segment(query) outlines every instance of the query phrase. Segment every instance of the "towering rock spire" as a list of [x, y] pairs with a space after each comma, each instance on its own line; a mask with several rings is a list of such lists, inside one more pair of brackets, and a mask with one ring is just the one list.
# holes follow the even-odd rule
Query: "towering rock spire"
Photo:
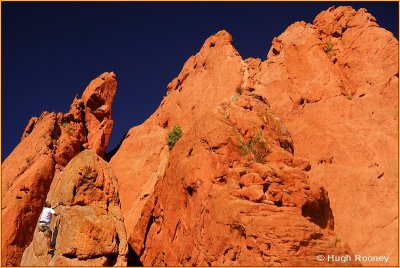
[[111, 72], [112, 73], [104, 73], [90, 83], [83, 93], [82, 98], [85, 109], [85, 123], [88, 133], [87, 132], [88, 147], [101, 156], [103, 156], [107, 147], [113, 126], [112, 113], [111, 107], [116, 91], [117, 82], [115, 73]]
[[153, 192], [155, 182], [163, 176], [168, 162], [169, 153], [166, 144], [166, 137], [174, 125], [180, 125], [184, 133], [193, 126], [193, 122], [199, 119], [207, 112], [214, 109], [225, 98], [235, 95], [236, 88], [240, 87], [244, 80], [242, 59], [232, 44], [232, 37], [227, 31], [220, 31], [206, 40], [198, 53], [187, 60], [178, 76], [167, 85], [167, 93], [157, 110], [146, 122], [139, 126], [133, 128], [129, 131], [117, 152], [110, 161], [110, 165], [115, 173], [119, 180], [120, 189], [130, 189], [120, 191], [121, 206], [126, 222], [128, 234], [132, 232], [141, 214], [141, 209], [146, 201], [148, 196]]
[[116, 89], [115, 73], [103, 73], [100, 77], [92, 81], [83, 94], [83, 100], [75, 97], [67, 114], [43, 112], [39, 118], [33, 117], [28, 123], [22, 136], [21, 141], [13, 151], [2, 164], [2, 265], [19, 265], [23, 251], [31, 240], [36, 224], [52, 180], [68, 163], [73, 157], [86, 147], [91, 148], [101, 156], [104, 154], [112, 128], [111, 105]]

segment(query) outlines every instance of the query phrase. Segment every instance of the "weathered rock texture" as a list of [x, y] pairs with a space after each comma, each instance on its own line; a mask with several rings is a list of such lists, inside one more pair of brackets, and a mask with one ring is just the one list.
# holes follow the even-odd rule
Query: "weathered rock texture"
[[[251, 58], [244, 60], [232, 45], [232, 36], [223, 30], [207, 39], [199, 52], [185, 63], [179, 75], [168, 84], [167, 93], [156, 112], [141, 125], [130, 129], [110, 161], [110, 168], [96, 154], [103, 157], [112, 127], [111, 106], [116, 87], [115, 75], [106, 73], [91, 82], [80, 100], [76, 98], [67, 114], [45, 113], [29, 122], [20, 144], [3, 164], [2, 221], [7, 224], [2, 233], [2, 265], [18, 265], [24, 248], [34, 239], [24, 254], [22, 265], [224, 265], [259, 266], [360, 265], [355, 262], [317, 262], [316, 255], [332, 255], [355, 254], [390, 257], [388, 263], [362, 263], [366, 265], [398, 265], [398, 42], [391, 33], [379, 27], [374, 17], [364, 9], [356, 11], [349, 7], [332, 7], [318, 15], [312, 24], [297, 21], [273, 41], [265, 61]], [[50, 186], [49, 200], [55, 203], [62, 201], [66, 204], [58, 221], [52, 222], [57, 234], [55, 257], [47, 256], [43, 234], [33, 231]], [[183, 136], [170, 151], [165, 139], [175, 124], [183, 129]], [[84, 151], [70, 162], [85, 147], [93, 151]], [[120, 212], [117, 189], [119, 188]]]
[[[245, 96], [233, 96], [215, 107], [212, 112], [206, 113], [193, 124], [192, 128], [186, 130], [171, 152], [164, 175], [157, 183], [154, 191], [143, 209], [142, 216], [136, 225], [129, 241], [135, 251], [144, 265], [161, 266], [166, 265], [205, 266], [238, 265], [243, 266], [300, 265], [320, 265], [315, 256], [319, 254], [346, 254], [351, 252], [343, 243], [338, 241], [333, 231], [334, 222], [327, 193], [323, 188], [308, 182], [305, 172], [309, 167], [307, 161], [294, 157], [291, 139], [283, 123], [274, 115], [268, 111], [268, 106], [255, 95], [250, 94]], [[250, 149], [244, 144], [252, 144]]]
[[66, 167], [52, 182], [47, 198], [53, 205], [62, 202], [61, 212], [57, 219], [52, 221], [52, 229], [56, 233], [53, 238], [55, 245], [55, 251], [53, 257], [47, 253], [46, 237], [36, 229], [31, 243], [25, 251], [20, 266], [121, 266], [126, 265], [128, 248], [125, 228], [119, 205], [117, 180], [105, 161], [90, 150], [85, 150], [72, 159]]
[[240, 86], [242, 77], [241, 71], [242, 67], [240, 56], [231, 44], [232, 38], [227, 32], [220, 32], [216, 35], [211, 37], [207, 40], [198, 54], [190, 58], [177, 78], [168, 85], [168, 94], [162, 102], [158, 110], [143, 124], [130, 130], [127, 134], [116, 154], [112, 157], [110, 164], [117, 177], [121, 191], [120, 196], [122, 211], [125, 219], [128, 234], [132, 233], [141, 215], [143, 206], [153, 191], [156, 181], [163, 177], [168, 162], [169, 154], [166, 139], [168, 132], [175, 124], [179, 124], [185, 132], [191, 126], [193, 121], [200, 117], [205, 112], [213, 108], [226, 96], [234, 95], [235, 88]]
[[[110, 163], [119, 180], [122, 212], [125, 218], [130, 245], [144, 265], [338, 265], [338, 263], [316, 263], [315, 258], [316, 253], [349, 252], [338, 241], [348, 242], [356, 254], [389, 255], [391, 264], [397, 264], [397, 136], [397, 41], [392, 34], [379, 27], [372, 16], [362, 9], [357, 12], [347, 6], [322, 12], [311, 25], [303, 22], [294, 23], [281, 35], [274, 39], [266, 61], [251, 58], [244, 61], [231, 44], [231, 36], [224, 30], [206, 40], [200, 51], [186, 62], [180, 74], [167, 86], [168, 92], [157, 111], [143, 124], [129, 131]], [[237, 139], [248, 140], [259, 132], [267, 142], [269, 152], [264, 164], [252, 162], [246, 164], [238, 153], [240, 145]], [[183, 128], [183, 137], [169, 153], [166, 144], [167, 133], [177, 124]], [[333, 197], [331, 214], [326, 191], [314, 184], [324, 185]], [[280, 134], [270, 123], [281, 126]], [[333, 233], [333, 215], [338, 223]], [[255, 108], [254, 102], [260, 102], [263, 108]], [[385, 170], [378, 170], [381, 164], [385, 162]], [[373, 212], [380, 206], [379, 217]], [[383, 241], [390, 242], [390, 247], [384, 246]], [[281, 170], [292, 170], [283, 175]]]
[[[379, 27], [374, 17], [364, 9], [356, 11], [349, 7], [337, 7], [320, 13], [315, 19], [313, 25], [304, 23], [295, 23], [275, 39], [266, 61], [253, 61], [249, 66], [255, 68], [253, 81], [255, 93], [262, 95], [270, 101], [272, 110], [284, 121], [292, 135], [297, 156], [309, 159], [312, 167], [309, 173], [312, 180], [323, 185], [330, 194], [331, 205], [335, 218], [335, 230], [341, 238], [348, 242], [355, 253], [376, 256], [385, 255], [390, 256], [389, 263], [362, 263], [366, 265], [398, 265], [398, 84], [398, 42], [391, 33]], [[329, 42], [334, 49], [328, 50]]]
[[[93, 95], [99, 96], [99, 102], [111, 104], [115, 91], [116, 83], [114, 73], [105, 73], [92, 82], [86, 90], [83, 96], [89, 96], [87, 101], [75, 98], [67, 114], [44, 112], [39, 118], [33, 117], [29, 122], [18, 145], [2, 164], [2, 265], [19, 265], [24, 248], [31, 242], [34, 229], [53, 178], [66, 166], [69, 161], [85, 147], [87, 147], [87, 131], [90, 133], [99, 133], [98, 127], [91, 123], [87, 124], [85, 118], [91, 118], [91, 112], [96, 113], [90, 101]], [[105, 151], [106, 143], [88, 146], [99, 152]], [[100, 133], [98, 138], [93, 134], [94, 138], [89, 138], [89, 141], [101, 139], [104, 135]], [[99, 92], [103, 90], [112, 92], [108, 94]]]
[[99, 77], [92, 81], [85, 90], [82, 97], [85, 109], [85, 119], [88, 132], [88, 147], [95, 151], [98, 155], [103, 156], [107, 147], [113, 125], [111, 106], [116, 92], [117, 81], [114, 73], [104, 73]]
[[[248, 129], [254, 117], [247, 115], [243, 120], [217, 118], [208, 111], [226, 106], [219, 101], [225, 98], [234, 102], [236, 88], [241, 87], [245, 95], [271, 103], [271, 108], [287, 125], [293, 137], [295, 155], [312, 160], [307, 170], [310, 180], [295, 172], [285, 182], [309, 183], [313, 181], [326, 187], [333, 197], [332, 205], [339, 235], [334, 241], [348, 241], [356, 254], [389, 255], [391, 264], [397, 264], [397, 96], [398, 75], [397, 62], [397, 41], [392, 34], [378, 27], [372, 16], [362, 9], [357, 12], [348, 7], [327, 9], [318, 16], [313, 24], [295, 23], [274, 40], [266, 61], [255, 59], [242, 60], [230, 43], [232, 38], [225, 32], [220, 32], [207, 40], [200, 51], [186, 62], [181, 73], [168, 86], [168, 93], [158, 110], [143, 125], [131, 129], [110, 163], [118, 176], [121, 187], [121, 206], [127, 221], [127, 229], [131, 245], [145, 265], [201, 265], [214, 264], [266, 265], [281, 263], [285, 265], [315, 264], [312, 256], [310, 240], [303, 240], [298, 237], [318, 237], [317, 242], [325, 243], [330, 237], [319, 224], [314, 225], [316, 232], [304, 223], [304, 200], [310, 198], [299, 185], [291, 191], [304, 194], [293, 207], [288, 206], [293, 200], [280, 207], [260, 202], [276, 190], [267, 175], [261, 176], [252, 165], [243, 167], [242, 177], [233, 171], [240, 168], [240, 158], [232, 156], [237, 148], [236, 137], [239, 133], [247, 138], [255, 132]], [[184, 136], [169, 155], [165, 143], [166, 131], [176, 124], [182, 127]], [[286, 246], [278, 245], [279, 237], [287, 235], [287, 229], [276, 227], [291, 223], [304, 225], [307, 233], [285, 240]], [[286, 168], [293, 161], [290, 154], [288, 159], [269, 159], [264, 167], [274, 174], [279, 164]], [[284, 186], [277, 184], [276, 194], [281, 198], [288, 195]], [[252, 182], [243, 189], [237, 189], [243, 177]], [[314, 217], [320, 221], [325, 213], [313, 211]], [[263, 136], [270, 139], [270, 134], [262, 130]], [[303, 257], [304, 262], [296, 258], [295, 253]], [[280, 140], [282, 147], [291, 144]], [[318, 202], [326, 197], [323, 191]], [[325, 253], [333, 249], [327, 247]], [[280, 223], [274, 222], [276, 216]]]

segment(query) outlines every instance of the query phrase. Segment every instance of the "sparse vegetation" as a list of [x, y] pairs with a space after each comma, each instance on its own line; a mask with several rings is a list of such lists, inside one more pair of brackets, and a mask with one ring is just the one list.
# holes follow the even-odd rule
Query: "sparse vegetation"
[[167, 144], [169, 148], [169, 150], [173, 150], [172, 149], [176, 143], [182, 136], [183, 133], [180, 126], [179, 125], [175, 125], [171, 131], [169, 133], [167, 139]]
[[82, 176], [87, 179], [92, 179], [96, 178], [98, 174], [96, 170], [93, 167], [89, 166], [84, 166], [83, 170], [82, 171]]
[[249, 142], [247, 143], [242, 141], [238, 141], [240, 142], [239, 149], [242, 155], [250, 155], [256, 162], [261, 163], [265, 163], [265, 157], [267, 156], [268, 150], [266, 141], [262, 138], [262, 136], [261, 132], [260, 132], [255, 135], [255, 136], [251, 137]]
[[25, 161], [29, 164], [33, 161], [34, 157], [32, 156], [30, 156], [26, 158]]
[[240, 96], [243, 92], [243, 89], [241, 87], [237, 87], [236, 90], [236, 94], [237, 92]]
[[62, 121], [60, 125], [63, 129], [65, 127], [69, 124], [65, 121]]
[[68, 135], [73, 136], [75, 135], [75, 131], [76, 131], [74, 127], [71, 125], [69, 125], [69, 126], [65, 128], [65, 131]]
[[334, 50], [333, 49], [333, 44], [329, 41], [328, 40], [325, 44], [325, 50], [328, 56], [335, 56], [336, 54]]
[[337, 243], [340, 243], [341, 241], [341, 239], [337, 236], [334, 237], [334, 243], [336, 247]]

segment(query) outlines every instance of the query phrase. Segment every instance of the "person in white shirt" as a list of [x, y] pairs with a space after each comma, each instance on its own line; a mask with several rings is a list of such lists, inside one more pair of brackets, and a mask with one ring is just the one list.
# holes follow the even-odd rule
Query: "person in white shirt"
[[39, 231], [44, 233], [44, 234], [47, 238], [47, 243], [49, 252], [53, 250], [54, 250], [51, 246], [52, 230], [51, 232], [50, 226], [53, 214], [55, 216], [59, 215], [59, 213], [56, 213], [54, 209], [51, 208], [51, 204], [49, 201], [45, 201], [44, 206], [44, 207], [40, 216], [38, 226]]

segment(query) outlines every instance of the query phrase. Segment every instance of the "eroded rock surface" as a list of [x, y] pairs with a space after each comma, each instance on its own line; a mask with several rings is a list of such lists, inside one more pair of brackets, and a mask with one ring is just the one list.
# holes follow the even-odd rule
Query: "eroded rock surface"
[[[360, 263], [317, 262], [316, 255], [333, 255], [356, 254], [376, 256], [389, 256], [389, 263], [361, 263], [366, 265], [398, 265], [398, 42], [391, 33], [379, 27], [374, 17], [364, 9], [356, 10], [349, 7], [333, 7], [320, 13], [311, 24], [297, 21], [273, 40], [265, 61], [252, 58], [243, 60], [232, 44], [232, 36], [223, 30], [207, 39], [197, 54], [188, 59], [178, 76], [168, 84], [166, 95], [155, 113], [141, 125], [131, 128], [111, 157], [110, 167], [102, 160], [112, 127], [111, 105], [115, 92], [116, 82], [114, 73], [106, 73], [91, 82], [80, 99], [75, 97], [68, 114], [45, 113], [29, 121], [20, 143], [3, 164], [2, 222], [8, 222], [2, 233], [2, 265], [18, 265], [24, 248], [34, 239], [25, 251], [21, 265], [91, 266], [116, 265], [199, 265], [282, 266], [356, 265]], [[34, 229], [46, 196], [53, 203], [64, 202], [63, 212], [51, 227], [57, 230], [55, 258], [48, 256], [44, 237]], [[183, 135], [171, 150], [167, 146], [167, 134], [177, 125], [181, 127]], [[93, 150], [80, 153], [85, 147]]]
[[292, 135], [297, 156], [309, 159], [312, 167], [309, 173], [313, 181], [323, 185], [329, 192], [335, 220], [335, 229], [341, 238], [348, 241], [353, 251], [361, 255], [390, 256], [389, 263], [365, 262], [364, 265], [398, 265], [398, 90], [398, 41], [392, 34], [379, 26], [374, 17], [364, 9], [356, 11], [349, 7], [333, 7], [320, 13], [315, 19], [313, 24], [295, 23], [274, 40], [266, 61], [248, 65], [256, 69], [256, 74], [253, 80], [255, 93], [262, 95], [269, 100], [272, 109], [286, 124]]
[[267, 105], [252, 95], [244, 95], [226, 99], [211, 112], [205, 114], [187, 130], [171, 151], [164, 175], [157, 183], [154, 191], [143, 209], [142, 216], [137, 224], [129, 241], [144, 266], [182, 265], [189, 266], [229, 266], [233, 265], [246, 266], [268, 266], [277, 265], [288, 266], [321, 265], [316, 259], [317, 254], [351, 254], [345, 243], [338, 241], [333, 230], [334, 222], [327, 192], [324, 188], [309, 182], [305, 171], [310, 167], [308, 162], [292, 155], [293, 150], [291, 138], [284, 125], [276, 116], [270, 113]]
[[163, 176], [168, 162], [169, 153], [166, 144], [166, 137], [174, 125], [179, 124], [184, 131], [192, 126], [192, 121], [201, 116], [220, 102], [224, 96], [235, 95], [235, 89], [241, 85], [243, 77], [241, 73], [242, 65], [240, 56], [231, 44], [232, 36], [224, 30], [206, 40], [200, 51], [185, 63], [181, 72], [168, 86], [168, 92], [157, 111], [141, 125], [133, 128], [129, 131], [118, 150], [110, 161], [110, 165], [118, 178], [120, 189], [121, 208], [126, 221], [127, 230], [128, 234], [132, 232], [140, 217], [143, 206], [153, 191], [155, 183]]
[[[232, 45], [232, 37], [224, 30], [206, 40], [200, 51], [186, 62], [180, 74], [167, 86], [168, 92], [157, 111], [143, 124], [130, 130], [109, 163], [119, 179], [122, 212], [125, 218], [130, 245], [143, 265], [321, 265], [315, 258], [315, 254], [333, 252], [340, 254], [351, 253], [345, 241], [334, 234], [334, 220], [326, 190], [310, 182], [307, 174], [311, 166], [308, 162], [293, 155], [296, 151], [287, 128], [280, 118], [269, 109], [270, 100], [257, 90], [261, 61], [256, 59], [243, 60]], [[259, 159], [256, 152], [248, 152], [252, 160], [240, 155], [240, 147], [246, 147], [252, 139], [257, 139], [258, 134], [266, 141], [268, 153]], [[170, 152], [166, 144], [166, 136], [175, 124], [183, 129], [183, 136]]]
[[55, 246], [54, 257], [47, 253], [46, 237], [36, 229], [34, 234], [33, 241], [25, 251], [20, 266], [126, 266], [128, 249], [126, 232], [119, 204], [117, 180], [106, 162], [90, 150], [85, 150], [77, 155], [53, 181], [47, 199], [53, 204], [64, 203], [58, 210], [62, 212], [57, 219], [53, 219], [52, 228], [55, 234], [53, 238]]
[[[53, 178], [67, 165], [70, 160], [88, 145], [87, 131], [91, 133], [98, 133], [98, 126], [91, 124], [86, 124], [86, 117], [90, 118], [91, 106], [90, 97], [96, 95], [101, 102], [107, 103], [109, 112], [107, 119], [111, 116], [110, 106], [114, 95], [116, 85], [114, 73], [105, 73], [92, 82], [84, 93], [84, 96], [89, 96], [85, 103], [82, 99], [74, 98], [68, 113], [55, 113], [43, 112], [39, 118], [33, 117], [28, 123], [22, 136], [21, 141], [18, 145], [2, 164], [2, 265], [15, 266], [19, 264], [23, 251], [32, 239], [34, 229]], [[89, 147], [95, 149], [99, 153], [103, 152], [107, 146], [107, 142], [100, 143], [95, 146], [90, 143]], [[111, 91], [108, 95], [105, 91]], [[89, 141], [94, 140], [89, 137]], [[108, 141], [108, 139], [100, 139]]]
[[112, 73], [104, 73], [90, 83], [83, 93], [82, 98], [85, 109], [85, 122], [88, 133], [88, 148], [94, 150], [98, 155], [103, 156], [107, 147], [113, 126], [112, 113], [112, 104], [116, 91], [117, 82], [115, 73], [111, 72]]

